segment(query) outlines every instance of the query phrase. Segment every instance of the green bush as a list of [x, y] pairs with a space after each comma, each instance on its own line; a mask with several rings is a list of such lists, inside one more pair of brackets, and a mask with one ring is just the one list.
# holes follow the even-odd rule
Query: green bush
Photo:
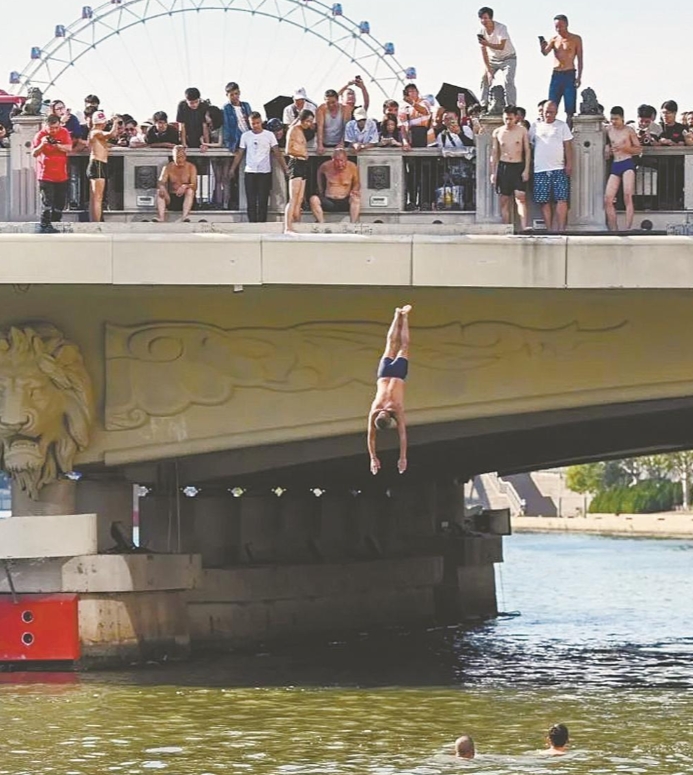
[[622, 486], [611, 487], [598, 493], [591, 502], [589, 509], [590, 513], [611, 513], [616, 514], [627, 513], [653, 513], [673, 510], [674, 506], [682, 504], [682, 491], [681, 484], [666, 480], [643, 480], [630, 487]]

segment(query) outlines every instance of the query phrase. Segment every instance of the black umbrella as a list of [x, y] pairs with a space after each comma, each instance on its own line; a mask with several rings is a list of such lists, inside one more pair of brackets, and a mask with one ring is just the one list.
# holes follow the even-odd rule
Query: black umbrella
[[267, 120], [274, 118], [281, 120], [283, 119], [283, 115], [284, 109], [293, 103], [293, 98], [279, 95], [263, 106]]
[[479, 101], [473, 92], [466, 88], [444, 82], [436, 96], [436, 99], [441, 106], [449, 110], [458, 110], [458, 95], [464, 93], [467, 107], [478, 103]]

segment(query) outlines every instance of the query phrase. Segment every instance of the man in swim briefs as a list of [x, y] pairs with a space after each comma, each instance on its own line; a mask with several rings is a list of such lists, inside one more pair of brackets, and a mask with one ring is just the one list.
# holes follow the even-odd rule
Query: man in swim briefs
[[611, 109], [611, 122], [606, 129], [607, 142], [606, 149], [607, 157], [611, 157], [611, 168], [605, 191], [605, 209], [608, 228], [612, 231], [617, 231], [618, 227], [615, 203], [619, 188], [622, 183], [626, 213], [626, 230], [630, 230], [633, 224], [634, 216], [634, 208], [633, 197], [635, 188], [636, 168], [634, 157], [639, 155], [643, 150], [634, 127], [625, 124], [623, 107], [616, 106]]
[[397, 426], [400, 445], [399, 458], [397, 466], [401, 475], [407, 470], [407, 445], [406, 422], [404, 411], [404, 385], [408, 371], [409, 341], [409, 328], [408, 317], [412, 305], [407, 305], [401, 308], [396, 308], [394, 317], [387, 335], [385, 350], [378, 367], [376, 395], [371, 407], [368, 418], [368, 432], [367, 441], [370, 458], [370, 471], [375, 476], [382, 466], [376, 454], [376, 431]]

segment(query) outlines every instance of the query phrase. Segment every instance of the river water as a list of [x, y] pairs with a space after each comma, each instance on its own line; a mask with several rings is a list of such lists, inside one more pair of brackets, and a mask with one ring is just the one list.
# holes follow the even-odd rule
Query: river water
[[[556, 535], [516, 535], [506, 541], [506, 562], [498, 572], [500, 608], [517, 614], [469, 629], [456, 628], [371, 635], [362, 633], [341, 641], [196, 660], [192, 664], [155, 666], [133, 672], [105, 674], [0, 674], [0, 775], [147, 773], [157, 770], [173, 775], [219, 773], [258, 775], [448, 775], [452, 773], [542, 773], [690, 775], [693, 771], [693, 542]], [[539, 754], [547, 727], [559, 721], [569, 725], [573, 750], [565, 757], [542, 758]], [[471, 763], [448, 756], [451, 742], [464, 731], [473, 735], [480, 755]]]

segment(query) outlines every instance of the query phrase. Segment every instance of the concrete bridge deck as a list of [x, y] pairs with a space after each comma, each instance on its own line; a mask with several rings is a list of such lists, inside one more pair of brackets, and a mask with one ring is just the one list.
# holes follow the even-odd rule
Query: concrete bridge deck
[[477, 234], [396, 233], [329, 233], [310, 230], [293, 237], [236, 227], [201, 229], [197, 226], [140, 224], [122, 229], [112, 227], [99, 233], [75, 228], [61, 235], [38, 235], [23, 233], [0, 233], [0, 284], [44, 285], [251, 286], [360, 286], [402, 288], [523, 288], [528, 289], [693, 288], [693, 236], [521, 236]]

